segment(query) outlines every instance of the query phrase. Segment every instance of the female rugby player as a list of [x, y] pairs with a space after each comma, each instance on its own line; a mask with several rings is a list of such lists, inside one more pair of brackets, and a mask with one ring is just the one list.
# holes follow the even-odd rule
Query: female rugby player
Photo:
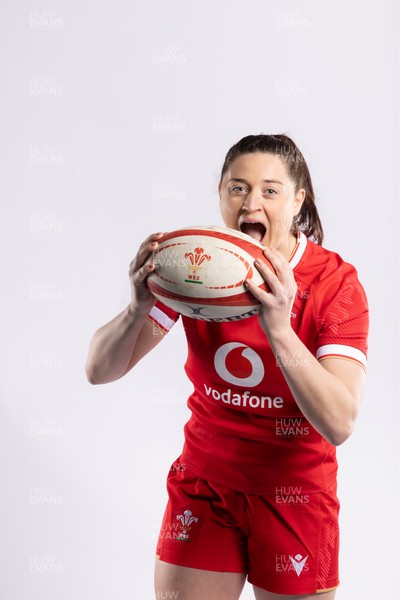
[[[259, 314], [241, 321], [216, 323], [182, 317], [188, 344], [188, 357], [184, 368], [195, 389], [187, 402], [192, 414], [185, 428], [185, 446], [168, 473], [167, 486], [169, 497], [157, 545], [155, 579], [156, 598], [177, 598], [181, 600], [238, 600], [246, 578], [252, 583], [256, 600], [334, 598], [338, 584], [339, 504], [336, 494], [336, 448], [351, 435], [363, 391], [367, 347], [368, 311], [366, 298], [355, 269], [337, 254], [321, 247], [323, 235], [307, 163], [296, 145], [286, 135], [245, 136], [227, 152], [219, 183], [220, 209], [226, 226], [246, 233], [266, 245], [264, 253], [274, 268], [273, 272], [261, 262], [254, 262], [272, 291], [262, 292], [249, 280], [246, 285], [261, 303]], [[124, 311], [94, 333], [86, 366], [88, 380], [94, 384], [111, 382], [127, 374], [163, 337], [180, 316], [152, 297], [145, 280], [155, 267], [147, 258], [156, 249], [161, 233], [150, 235], [142, 244], [130, 266], [131, 302]], [[156, 326], [163, 335], [153, 335]]]

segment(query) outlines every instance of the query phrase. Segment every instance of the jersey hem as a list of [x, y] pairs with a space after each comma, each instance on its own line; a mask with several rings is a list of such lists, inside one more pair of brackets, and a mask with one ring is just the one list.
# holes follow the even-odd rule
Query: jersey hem
[[[251, 496], [263, 496], [272, 497], [276, 495], [276, 487], [283, 484], [280, 482], [271, 483], [269, 488], [248, 490], [250, 489], [245, 486], [239, 486], [233, 487], [226, 482], [213, 477], [210, 477], [203, 474], [197, 468], [187, 457], [184, 450], [178, 459], [183, 464], [190, 469], [192, 475], [207, 482], [229, 490]], [[323, 487], [319, 487], [315, 488], [317, 484], [313, 483], [296, 482], [296, 485], [301, 485], [302, 489], [302, 493], [310, 495], [319, 494], [329, 491], [337, 482], [337, 467], [335, 472], [326, 478], [325, 477]]]

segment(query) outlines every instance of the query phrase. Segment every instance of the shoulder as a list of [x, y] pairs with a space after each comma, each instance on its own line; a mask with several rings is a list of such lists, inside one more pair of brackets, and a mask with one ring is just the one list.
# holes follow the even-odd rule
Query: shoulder
[[315, 321], [320, 325], [343, 320], [363, 315], [364, 322], [368, 322], [368, 302], [366, 294], [355, 267], [344, 259], [337, 253], [327, 249], [307, 240], [307, 245], [301, 259], [294, 270], [294, 274], [298, 287], [298, 293], [301, 297], [306, 299], [312, 309]]
[[330, 287], [335, 286], [336, 288], [348, 285], [356, 285], [362, 287], [355, 266], [346, 261], [337, 253], [327, 249], [307, 239], [307, 245], [302, 257], [295, 270], [295, 276], [305, 284], [315, 287], [322, 288], [326, 286]]

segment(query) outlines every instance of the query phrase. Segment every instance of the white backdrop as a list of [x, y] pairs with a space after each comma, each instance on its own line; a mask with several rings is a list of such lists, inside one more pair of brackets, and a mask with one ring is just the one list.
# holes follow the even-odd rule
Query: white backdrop
[[[123, 309], [129, 301], [128, 266], [142, 240], [151, 232], [198, 224], [219, 224], [217, 182], [225, 153], [234, 142], [250, 133], [287, 133], [296, 141], [308, 160], [326, 233], [325, 245], [356, 265], [370, 301], [371, 325], [367, 389], [355, 434], [339, 449], [342, 540], [340, 600], [400, 599], [398, 578], [399, 550], [399, 319], [396, 298], [399, 288], [399, 12], [397, 0], [337, 2], [259, 0], [200, 3], [178, 0], [149, 2], [52, 0], [43, 4], [5, 0], [1, 20], [1, 260], [1, 492], [0, 595], [8, 600], [151, 599], [154, 548], [166, 498], [165, 481], [169, 464], [181, 452], [183, 426], [189, 415], [185, 401], [191, 389], [182, 370], [187, 348], [179, 326], [123, 380], [103, 386], [90, 386], [83, 372], [90, 338], [95, 330]], [[246, 586], [243, 599], [252, 598], [251, 586]]]

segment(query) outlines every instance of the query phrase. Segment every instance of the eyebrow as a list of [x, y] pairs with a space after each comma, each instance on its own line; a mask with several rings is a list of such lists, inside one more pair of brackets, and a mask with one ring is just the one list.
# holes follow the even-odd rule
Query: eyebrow
[[[268, 183], [276, 183], [282, 185], [284, 184], [280, 181], [275, 179], [266, 179], [262, 181]], [[248, 183], [245, 179], [237, 178], [232, 178], [227, 182], [229, 183], [233, 181], [236, 181], [244, 183]]]

